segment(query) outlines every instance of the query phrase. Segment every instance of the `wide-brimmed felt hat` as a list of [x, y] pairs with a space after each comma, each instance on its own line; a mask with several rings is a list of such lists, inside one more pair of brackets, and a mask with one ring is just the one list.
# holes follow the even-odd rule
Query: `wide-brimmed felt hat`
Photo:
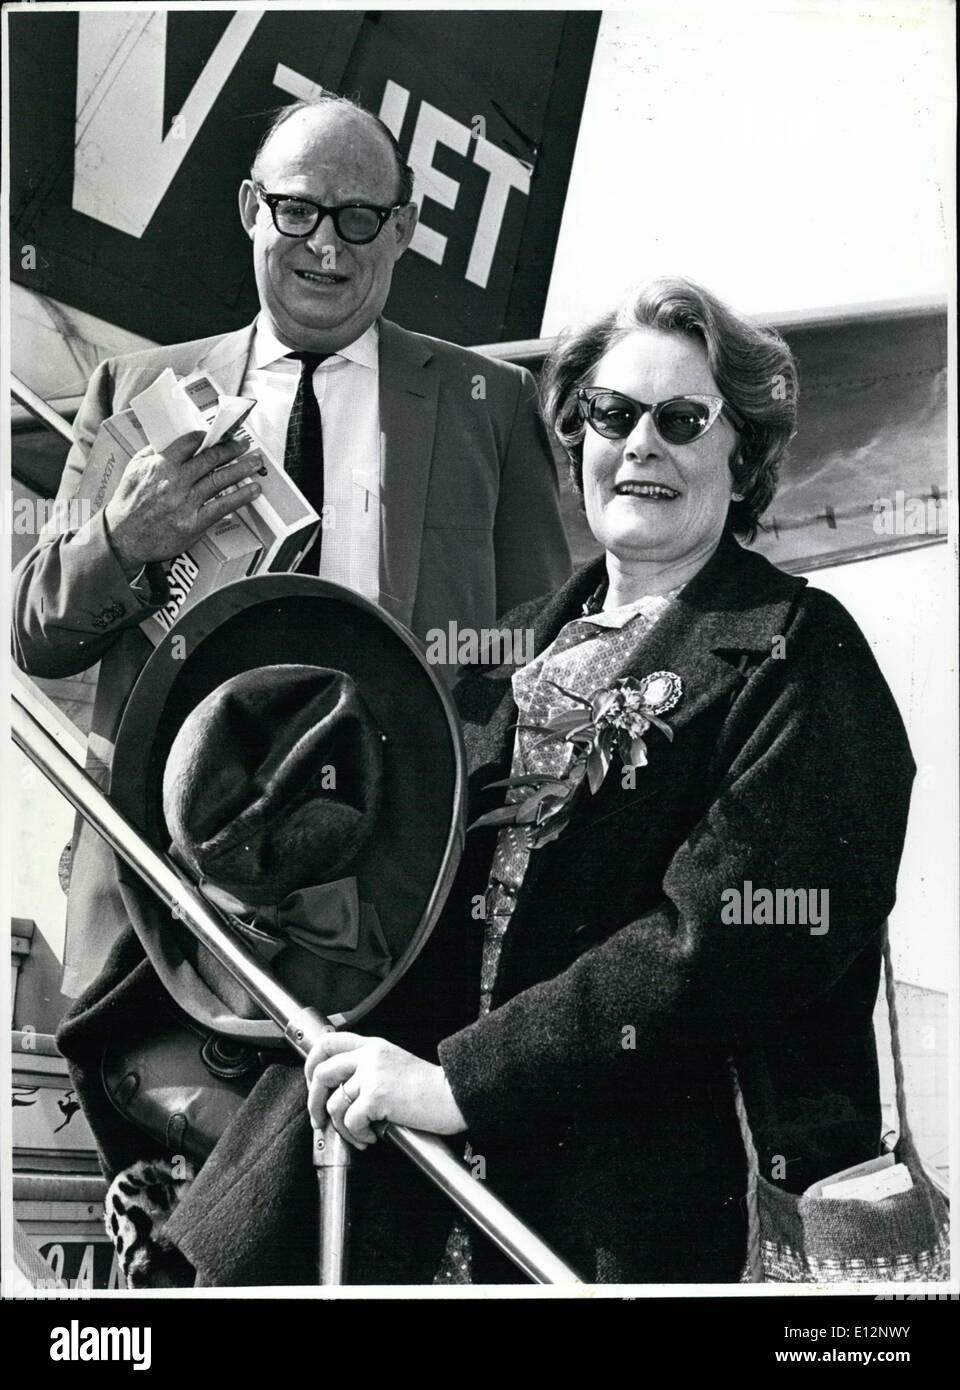
[[[384, 611], [350, 590], [310, 576], [286, 574], [253, 577], [225, 587], [188, 609], [151, 655], [129, 696], [118, 731], [109, 787], [114, 804], [158, 850], [171, 853], [218, 907], [223, 888], [257, 917], [227, 919], [269, 944], [269, 967], [303, 1005], [317, 1007], [339, 1025], [353, 1023], [379, 1002], [413, 961], [439, 915], [457, 867], [464, 837], [465, 765], [458, 721], [449, 693], [410, 634]], [[280, 1031], [224, 968], [118, 856], [118, 878], [126, 910], [154, 968], [176, 1003], [200, 1025], [256, 1045], [280, 1043]], [[290, 904], [300, 909], [316, 883], [315, 900], [334, 894], [319, 936], [282, 928]], [[338, 940], [322, 938], [340, 915], [361, 927], [360, 951], [352, 954], [347, 926]]]
[[192, 709], [173, 740], [165, 765], [162, 788], [163, 816], [172, 840], [172, 854], [203, 884], [211, 885], [229, 901], [229, 911], [269, 917], [289, 895], [338, 880], [369, 839], [378, 817], [383, 780], [382, 735], [351, 676], [326, 667], [288, 664], [257, 667], [226, 679]]

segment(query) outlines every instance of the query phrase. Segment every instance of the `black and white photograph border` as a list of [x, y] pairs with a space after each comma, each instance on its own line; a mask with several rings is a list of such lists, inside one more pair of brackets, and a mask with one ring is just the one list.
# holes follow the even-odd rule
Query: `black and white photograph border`
[[3, 1053], [0, 1254], [3, 1296], [68, 1300], [201, 1297], [505, 1299], [957, 1294], [948, 1212], [957, 1173], [958, 835], [954, 6], [946, 0], [679, 0], [599, 9], [18, 3], [3, 7], [2, 607], [12, 626], [0, 806], [0, 890], [11, 919], [10, 1051]]

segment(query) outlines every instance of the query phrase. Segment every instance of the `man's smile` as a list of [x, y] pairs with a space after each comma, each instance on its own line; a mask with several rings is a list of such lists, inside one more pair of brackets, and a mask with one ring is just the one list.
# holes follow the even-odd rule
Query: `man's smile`
[[337, 286], [347, 283], [348, 277], [332, 271], [315, 271], [295, 269], [294, 273], [297, 278], [306, 283], [323, 286]]

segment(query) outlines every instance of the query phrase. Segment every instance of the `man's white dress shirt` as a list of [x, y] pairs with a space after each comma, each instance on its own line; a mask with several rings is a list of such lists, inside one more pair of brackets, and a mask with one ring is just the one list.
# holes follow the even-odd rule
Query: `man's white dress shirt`
[[[375, 323], [353, 342], [326, 359], [313, 373], [313, 386], [321, 413], [324, 460], [324, 523], [319, 577], [349, 587], [376, 602], [379, 596], [380, 494], [381, 464], [379, 397], [379, 332]], [[302, 365], [286, 355], [291, 350], [277, 339], [262, 314], [257, 319], [253, 344], [240, 394], [258, 401], [245, 423], [282, 468], [287, 429]]]

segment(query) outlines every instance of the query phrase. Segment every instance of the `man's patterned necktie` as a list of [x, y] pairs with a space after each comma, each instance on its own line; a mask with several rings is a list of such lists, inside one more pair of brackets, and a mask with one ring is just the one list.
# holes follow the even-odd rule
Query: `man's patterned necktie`
[[[301, 363], [301, 373], [289, 420], [285, 444], [284, 468], [322, 519], [324, 495], [324, 464], [321, 413], [313, 387], [313, 375], [316, 369], [330, 355], [310, 352], [290, 352], [286, 356]], [[298, 566], [298, 572], [317, 575], [319, 571], [322, 537], [322, 524], [314, 541]]]

